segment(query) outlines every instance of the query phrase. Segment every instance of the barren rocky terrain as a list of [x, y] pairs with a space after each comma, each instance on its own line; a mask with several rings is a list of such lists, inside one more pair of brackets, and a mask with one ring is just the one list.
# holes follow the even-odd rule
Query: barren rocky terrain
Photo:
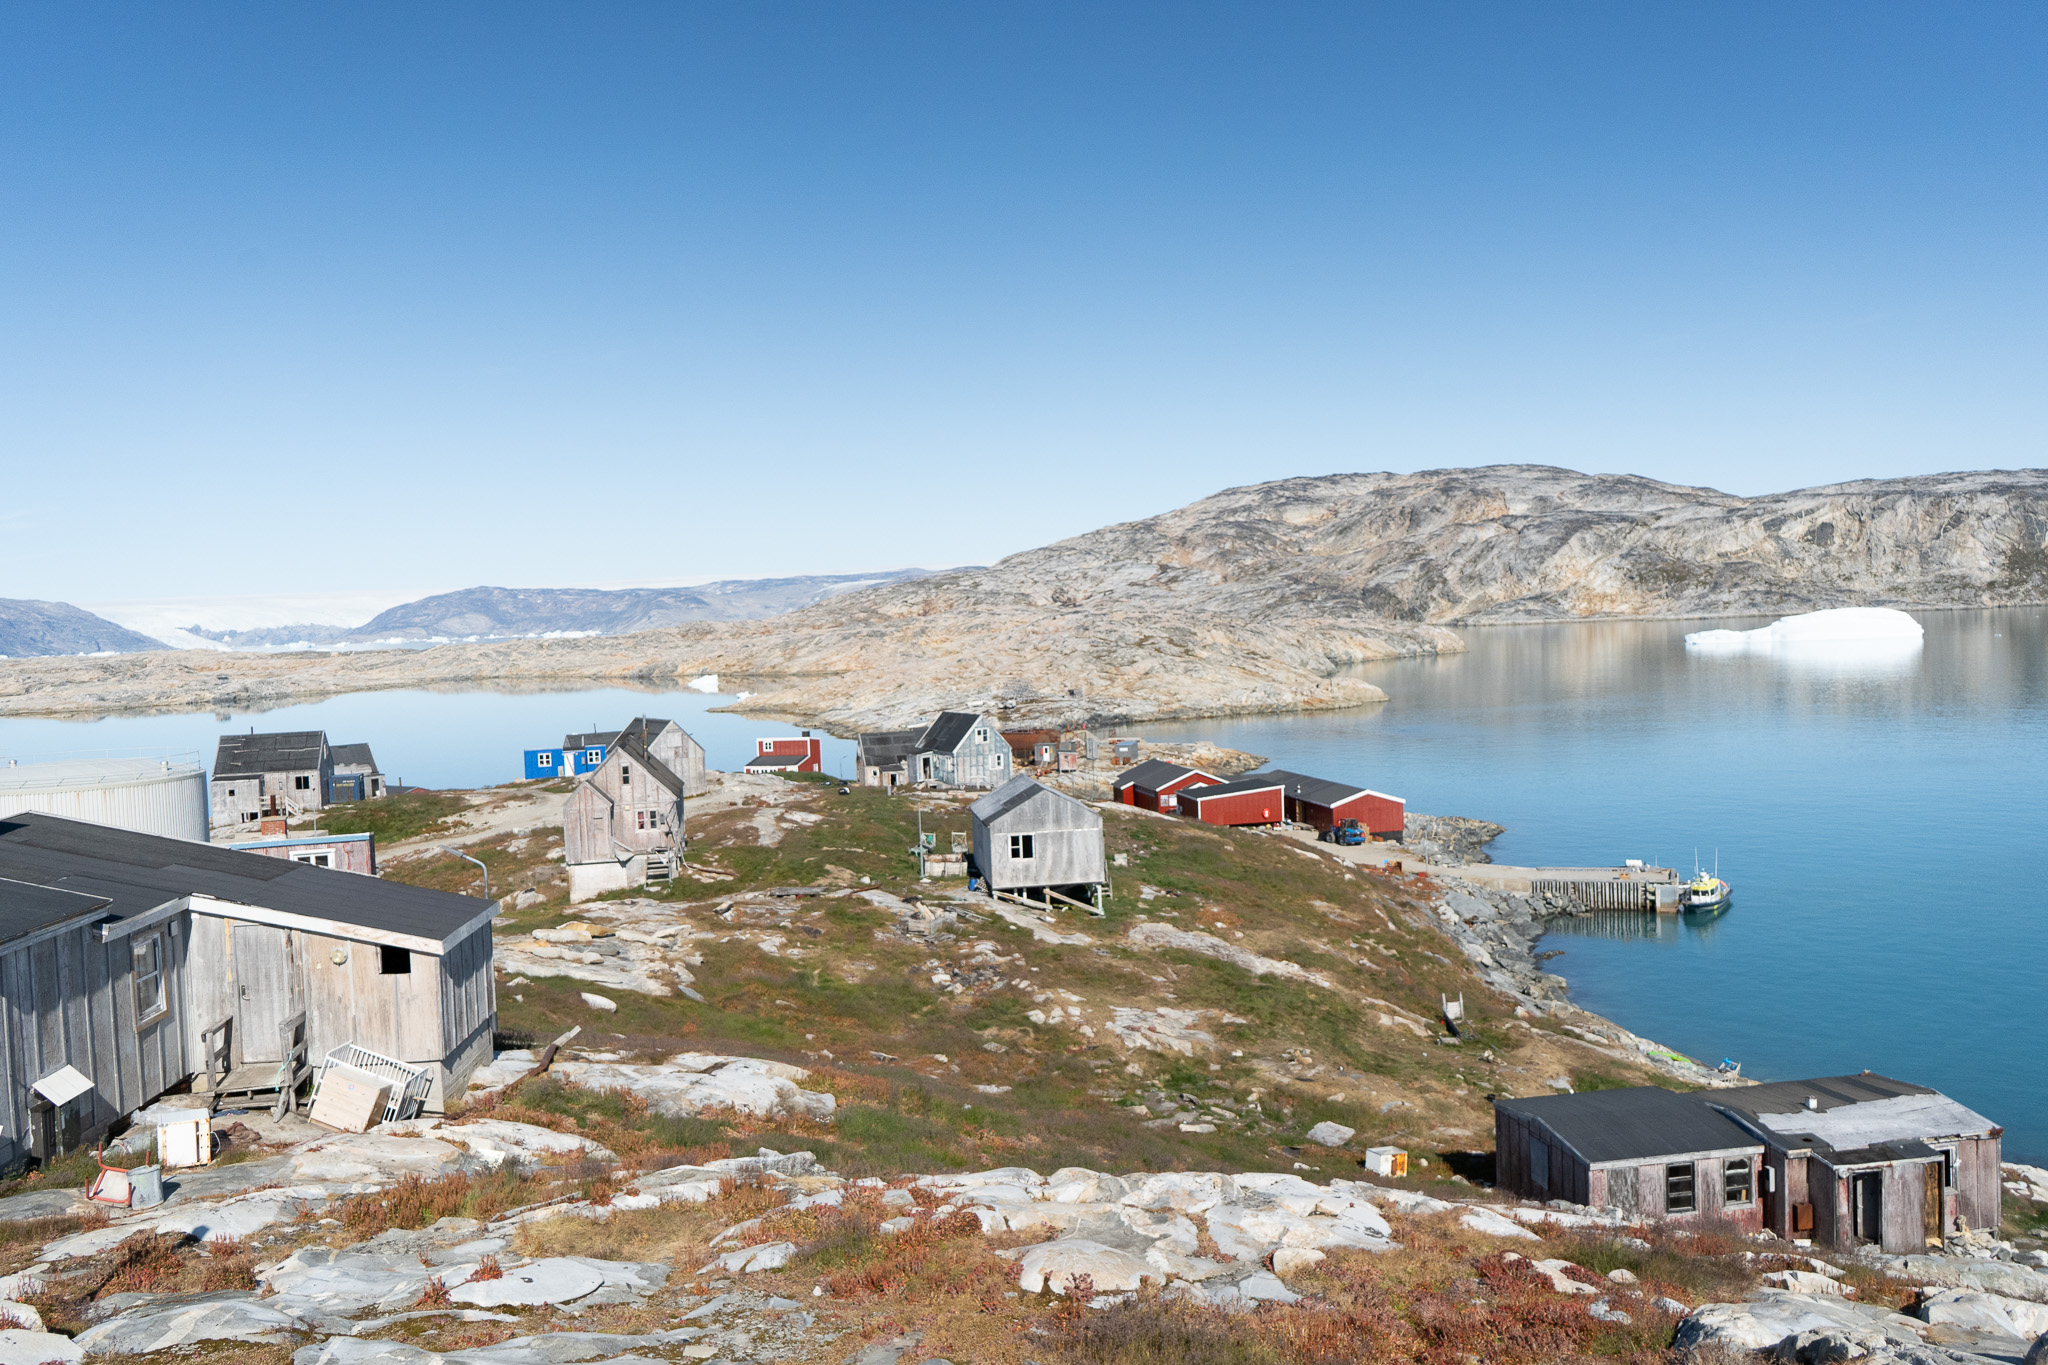
[[1796, 612], [1839, 605], [1984, 606], [2048, 600], [2048, 471], [1981, 472], [1850, 483], [1750, 499], [1638, 478], [1524, 465], [1294, 479], [1227, 491], [1158, 517], [1116, 525], [978, 568], [876, 587], [765, 622], [711, 622], [615, 637], [449, 645], [416, 653], [234, 657], [173, 653], [9, 663], [0, 675], [0, 714], [62, 714], [253, 705], [361, 689], [430, 686], [550, 688], [602, 680], [665, 687], [706, 672], [753, 692], [743, 710], [853, 732], [953, 707], [993, 711], [1020, 723], [1089, 717], [1130, 721], [1360, 705], [1382, 695], [1346, 669], [1369, 660], [1462, 649], [1454, 623]]

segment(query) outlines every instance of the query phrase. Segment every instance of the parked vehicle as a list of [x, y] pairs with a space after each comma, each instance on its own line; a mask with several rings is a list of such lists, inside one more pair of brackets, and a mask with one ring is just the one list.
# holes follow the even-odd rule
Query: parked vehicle
[[1350, 846], [1362, 845], [1365, 841], [1365, 834], [1358, 819], [1347, 819], [1319, 832], [1318, 837], [1320, 841]]

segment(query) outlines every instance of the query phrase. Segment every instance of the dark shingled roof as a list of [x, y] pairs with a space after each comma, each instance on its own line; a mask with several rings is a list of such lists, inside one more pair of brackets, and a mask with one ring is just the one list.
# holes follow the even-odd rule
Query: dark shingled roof
[[74, 919], [105, 911], [111, 903], [104, 897], [11, 880], [0, 880], [0, 943], [12, 942], [42, 929]]
[[1239, 778], [1217, 785], [1206, 785], [1185, 789], [1177, 795], [1180, 800], [1198, 802], [1219, 797], [1226, 797], [1282, 787], [1282, 783], [1272, 778], [1270, 774], [1259, 774]]
[[1823, 1112], [1844, 1106], [1906, 1095], [1936, 1094], [1932, 1089], [1870, 1073], [1858, 1075], [1766, 1083], [1730, 1090], [1715, 1097], [1718, 1104], [1753, 1115], [1801, 1111], [1809, 1095], [1817, 1101], [1816, 1110]]
[[1496, 1108], [1539, 1122], [1588, 1163], [1640, 1160], [1687, 1153], [1763, 1147], [1763, 1142], [1711, 1107], [1702, 1096], [1676, 1093], [1656, 1087], [1638, 1087], [1496, 1101]]
[[321, 750], [327, 747], [324, 731], [310, 731], [222, 736], [218, 741], [214, 779], [260, 776], [271, 772], [312, 770], [319, 768]]
[[[105, 899], [107, 915], [124, 920], [190, 894], [441, 942], [485, 913], [487, 901], [195, 842], [134, 832], [35, 813], [0, 818], [0, 878]], [[43, 902], [53, 914], [63, 902]]]
[[1125, 771], [1113, 784], [1113, 790], [1120, 791], [1130, 787], [1138, 787], [1152, 792], [1186, 775], [1194, 770], [1160, 759], [1149, 759]]
[[1280, 782], [1284, 787], [1288, 797], [1321, 806], [1334, 806], [1366, 792], [1367, 788], [1353, 784], [1341, 783], [1283, 770], [1270, 770], [1250, 775]]
[[864, 766], [872, 765], [885, 767], [900, 763], [915, 751], [926, 730], [914, 729], [865, 733], [857, 736], [857, 750], [860, 763]]
[[784, 754], [757, 754], [743, 766], [745, 771], [760, 771], [794, 769], [811, 760], [808, 753], [786, 753]]
[[915, 746], [914, 752], [934, 752], [953, 753], [982, 719], [976, 712], [944, 711], [928, 726]]
[[357, 765], [368, 768], [372, 773], [378, 771], [370, 746], [366, 743], [351, 743], [331, 746], [330, 751], [334, 763], [337, 767], [345, 765]]

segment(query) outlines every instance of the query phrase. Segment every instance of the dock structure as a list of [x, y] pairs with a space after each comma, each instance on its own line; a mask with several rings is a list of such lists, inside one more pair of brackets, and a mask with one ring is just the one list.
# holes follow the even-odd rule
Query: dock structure
[[1589, 910], [1677, 910], [1680, 882], [1674, 869], [1644, 866], [1627, 866], [1619, 868], [1530, 868], [1529, 889], [1535, 894], [1568, 897]]

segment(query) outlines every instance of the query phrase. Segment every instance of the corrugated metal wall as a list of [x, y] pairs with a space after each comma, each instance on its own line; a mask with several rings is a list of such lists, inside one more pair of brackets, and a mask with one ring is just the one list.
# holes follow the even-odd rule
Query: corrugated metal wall
[[50, 786], [0, 787], [0, 817], [26, 812], [36, 812], [155, 835], [198, 841], [208, 838], [208, 795], [204, 769], [174, 764], [164, 772], [141, 775], [112, 772], [100, 779], [83, 778], [59, 780]]

